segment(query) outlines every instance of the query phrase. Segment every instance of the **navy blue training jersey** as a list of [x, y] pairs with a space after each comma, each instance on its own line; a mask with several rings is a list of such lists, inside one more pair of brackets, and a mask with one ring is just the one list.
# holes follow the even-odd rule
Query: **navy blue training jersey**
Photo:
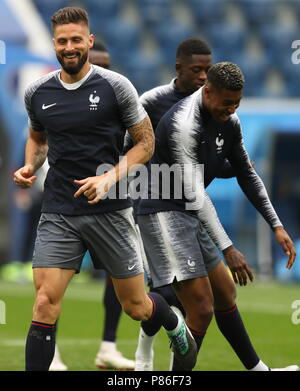
[[91, 214], [111, 211], [126, 208], [132, 204], [126, 193], [120, 195], [116, 191], [117, 199], [105, 199], [94, 205], [88, 204], [87, 198], [82, 195], [75, 199], [74, 194], [78, 188], [73, 181], [95, 176], [99, 166], [106, 163], [108, 169], [116, 165], [122, 153], [126, 129], [138, 123], [146, 117], [146, 113], [139, 101], [137, 93], [132, 84], [123, 76], [115, 72], [96, 66], [92, 65], [88, 74], [80, 81], [70, 85], [61, 82], [59, 70], [42, 77], [28, 86], [25, 92], [25, 103], [29, 118], [29, 126], [36, 131], [42, 131], [46, 133], [49, 147], [48, 158], [50, 168], [45, 182], [44, 199], [42, 212], [76, 215]]
[[140, 100], [150, 119], [154, 130], [155, 130], [160, 120], [165, 113], [175, 104], [182, 99], [190, 95], [190, 93], [181, 92], [175, 85], [175, 78], [170, 83], [165, 85], [159, 86], [148, 91], [147, 91], [141, 95]]
[[[229, 120], [223, 123], [216, 122], [202, 105], [202, 88], [191, 95], [183, 99], [175, 105], [163, 116], [156, 129], [156, 141], [155, 152], [151, 160], [147, 197], [143, 197], [139, 205], [138, 214], [146, 214], [169, 210], [175, 210], [197, 214], [214, 238], [216, 243], [220, 244], [223, 239], [217, 237], [216, 232], [218, 232], [215, 211], [204, 190], [217, 175], [227, 158], [235, 171], [239, 184], [249, 199], [260, 212], [271, 227], [280, 226], [281, 224], [272, 206], [263, 183], [252, 167], [247, 153], [245, 149], [239, 120], [236, 114], [232, 115]], [[170, 186], [171, 190], [169, 199], [164, 199], [161, 180], [158, 185], [153, 171], [156, 166], [164, 164], [175, 167]], [[182, 198], [174, 192], [176, 180], [183, 183]], [[186, 167], [192, 167], [199, 174], [193, 178], [191, 173], [185, 170]], [[201, 163], [204, 167], [204, 171], [201, 170]], [[191, 191], [198, 188], [198, 192]], [[195, 205], [190, 209], [191, 204]]]

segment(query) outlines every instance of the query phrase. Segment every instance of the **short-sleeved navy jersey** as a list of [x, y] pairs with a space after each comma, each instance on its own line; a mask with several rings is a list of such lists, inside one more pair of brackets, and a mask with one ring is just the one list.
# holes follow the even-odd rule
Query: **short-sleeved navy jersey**
[[175, 78], [170, 83], [165, 85], [159, 86], [143, 93], [140, 98], [140, 101], [148, 114], [152, 124], [154, 130], [155, 130], [160, 120], [165, 113], [174, 105], [179, 101], [184, 98], [190, 95], [190, 93], [183, 92], [178, 89], [175, 84]]
[[[193, 165], [199, 169], [198, 164], [204, 164], [204, 174], [199, 172], [198, 182], [195, 187], [207, 198], [204, 189], [214, 179], [227, 158], [236, 173], [237, 179], [242, 189], [250, 200], [272, 227], [281, 225], [269, 199], [263, 183], [252, 167], [247, 153], [245, 149], [239, 120], [236, 114], [232, 115], [229, 120], [223, 123], [216, 122], [202, 105], [202, 88], [176, 104], [163, 116], [156, 129], [156, 141], [155, 152], [151, 160], [148, 191], [148, 199], [142, 199], [139, 205], [138, 214], [145, 214], [168, 210], [177, 210], [190, 213], [186, 207], [193, 197], [189, 197], [187, 192], [183, 193], [183, 197], [179, 199], [176, 195], [171, 196], [169, 200], [163, 199], [161, 187], [157, 190], [157, 185], [150, 180], [153, 170], [153, 164], [160, 165], [165, 163], [170, 166], [177, 165], [183, 169], [184, 165]], [[192, 187], [192, 178], [188, 175], [184, 175], [184, 184], [187, 189]], [[210, 219], [215, 212], [210, 205], [206, 210], [208, 214], [203, 217]], [[200, 202], [196, 209], [197, 213], [206, 213]], [[154, 195], [159, 199], [153, 199], [153, 185], [159, 194]], [[175, 187], [171, 181], [171, 190]]]
[[101, 164], [107, 164], [108, 169], [116, 165], [122, 153], [126, 129], [138, 123], [146, 117], [146, 113], [139, 101], [137, 93], [132, 84], [123, 76], [115, 72], [96, 66], [92, 65], [88, 74], [79, 82], [68, 86], [60, 80], [60, 71], [58, 70], [40, 78], [28, 86], [25, 92], [25, 103], [29, 118], [29, 125], [33, 130], [46, 132], [49, 147], [48, 158], [50, 168], [45, 183], [44, 199], [42, 212], [76, 215], [100, 213], [125, 208], [132, 204], [126, 193], [117, 199], [105, 199], [94, 205], [89, 205], [86, 198], [82, 195], [75, 200], [74, 194], [79, 187], [72, 181], [82, 179], [96, 175], [97, 169]]

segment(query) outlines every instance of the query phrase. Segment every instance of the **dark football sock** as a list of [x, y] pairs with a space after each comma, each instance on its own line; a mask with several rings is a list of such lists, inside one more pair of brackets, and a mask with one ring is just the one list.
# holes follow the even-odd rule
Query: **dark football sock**
[[40, 322], [32, 321], [28, 334], [26, 342], [25, 355], [25, 370], [28, 371], [48, 371], [48, 370], [53, 358], [55, 350], [55, 324], [49, 324]]
[[240, 360], [247, 370], [251, 369], [257, 365], [259, 361], [259, 358], [256, 353], [253, 347], [242, 320], [236, 305], [235, 306], [225, 311], [215, 311], [215, 316], [217, 324], [220, 330], [236, 353]]
[[105, 313], [104, 325], [103, 336], [103, 341], [115, 342], [117, 329], [121, 314], [122, 308], [117, 298], [111, 279], [110, 278], [106, 280], [106, 284], [103, 303], [104, 303]]
[[175, 329], [178, 323], [177, 315], [173, 312], [165, 300], [162, 296], [151, 291], [148, 295], [153, 303], [153, 312], [151, 317], [149, 320], [141, 322], [141, 326], [143, 330], [148, 336], [152, 336], [156, 334], [159, 330], [162, 325], [168, 331]]
[[197, 351], [199, 352], [200, 349], [204, 338], [206, 334], [206, 331], [202, 332], [203, 331], [198, 331], [194, 330], [189, 327], [189, 331], [190, 330], [197, 345]]
[[180, 310], [183, 315], [184, 318], [185, 316], [185, 311], [181, 303], [177, 297], [172, 285], [166, 285], [164, 286], [158, 287], [156, 288], [150, 287], [150, 292], [155, 292], [159, 294], [164, 297], [164, 298], [169, 305], [170, 306], [174, 306], [178, 308]]

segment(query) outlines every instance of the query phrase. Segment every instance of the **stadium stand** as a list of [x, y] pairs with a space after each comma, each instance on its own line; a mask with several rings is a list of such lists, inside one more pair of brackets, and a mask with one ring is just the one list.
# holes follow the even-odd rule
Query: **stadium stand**
[[277, 1], [263, 0], [239, 0], [234, 2], [242, 9], [245, 18], [250, 26], [255, 27], [268, 23], [272, 23], [276, 21], [277, 14], [276, 9]]
[[[149, 85], [147, 78], [140, 77], [143, 71], [133, 72], [133, 68], [140, 68], [142, 61], [138, 60], [144, 56], [143, 49], [146, 35], [150, 33], [154, 46], [148, 56], [161, 61], [151, 61], [151, 66], [146, 67], [155, 70], [160, 83], [168, 82], [164, 78], [172, 72], [174, 57], [174, 49], [180, 40], [194, 35], [201, 36], [209, 42], [213, 48], [215, 61], [225, 60], [235, 61], [239, 60], [243, 66], [246, 78], [251, 81], [245, 91], [246, 96], [260, 96], [271, 97], [276, 90], [276, 96], [281, 95], [300, 96], [300, 90], [291, 82], [298, 73], [292, 64], [287, 64], [292, 54], [291, 43], [300, 37], [300, 21], [281, 18], [285, 11], [294, 16], [300, 15], [300, 0], [232, 0], [228, 1], [220, 0], [125, 0], [81, 0], [76, 1], [66, 0], [32, 0], [49, 28], [49, 18], [54, 11], [62, 6], [76, 5], [85, 7], [89, 12], [92, 31], [105, 42], [112, 55], [115, 68], [131, 76], [134, 83], [135, 78], [139, 79], [136, 84], [140, 93], [146, 90]], [[268, 83], [265, 77], [265, 73], [268, 68], [275, 68], [282, 81], [282, 86], [279, 92]], [[247, 46], [252, 36], [256, 38], [263, 49], [262, 55], [248, 56]], [[178, 5], [187, 10], [191, 16], [191, 23], [187, 23], [182, 19], [178, 9]], [[138, 18], [129, 21], [126, 15], [126, 11], [129, 7], [134, 8]], [[252, 87], [252, 82], [258, 80], [265, 85], [259, 87], [259, 91]], [[232, 23], [234, 10], [239, 13], [240, 18]], [[133, 66], [132, 56], [137, 60], [139, 65]], [[246, 66], [247, 61], [253, 63]]]
[[27, 41], [27, 37], [25, 32], [10, 8], [8, 6], [6, 2], [0, 2], [0, 34], [1, 40], [7, 42], [11, 42], [15, 43], [19, 45], [25, 45]]
[[166, 20], [170, 21], [172, 17], [171, 6], [171, 0], [140, 0], [136, 2], [136, 4], [142, 20], [145, 25], [146, 26], [154, 30], [157, 26], [164, 24]]
[[[31, 0], [50, 31], [50, 18], [53, 12], [61, 7], [73, 5], [82, 6], [88, 10], [91, 22], [91, 29], [98, 39], [103, 41], [111, 54], [114, 69], [129, 77], [140, 93], [157, 85], [168, 83], [174, 74], [175, 49], [179, 41], [190, 36], [198, 36], [207, 40], [212, 46], [214, 61], [230, 60], [238, 64], [244, 72], [246, 80], [244, 95], [251, 98], [300, 98], [300, 66], [292, 62], [292, 54], [296, 49], [291, 47], [293, 41], [300, 40], [300, 0], [128, 0]], [[271, 114], [267, 112], [268, 105], [264, 106], [268, 100], [264, 99], [263, 104], [259, 102], [250, 113], [243, 113], [243, 102], [240, 109], [240, 116], [244, 126], [248, 149], [260, 174], [264, 176], [264, 160], [270, 154], [271, 132], [275, 126], [284, 133], [287, 125], [299, 133], [299, 108], [292, 106], [290, 110], [291, 100], [283, 105], [275, 102]], [[226, 229], [234, 236], [250, 237], [256, 229], [256, 215], [235, 186], [225, 188], [221, 182], [210, 190]], [[9, 47], [8, 55], [11, 59], [11, 74], [8, 67], [0, 67], [0, 82], [7, 88], [8, 82], [18, 79], [18, 73], [13, 67], [20, 69], [27, 60], [33, 62], [41, 60], [32, 57], [25, 49], [28, 38], [23, 28], [8, 5], [10, 1], [0, 1], [0, 39], [15, 44]], [[1, 100], [0, 105], [3, 127], [13, 142], [18, 143], [20, 129], [26, 126], [26, 115], [6, 91]], [[184, 18], [180, 12], [184, 9], [189, 18]], [[249, 253], [253, 252], [253, 242], [249, 243]], [[267, 111], [260, 113], [261, 108]]]

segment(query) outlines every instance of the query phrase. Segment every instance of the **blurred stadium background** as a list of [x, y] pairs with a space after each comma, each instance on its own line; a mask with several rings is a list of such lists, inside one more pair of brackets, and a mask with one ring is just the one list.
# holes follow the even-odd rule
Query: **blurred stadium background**
[[[22, 242], [29, 243], [27, 232], [27, 214], [31, 201], [22, 193], [17, 192], [11, 180], [11, 175], [22, 163], [27, 121], [22, 96], [26, 84], [40, 75], [58, 67], [51, 43], [50, 16], [59, 8], [66, 6], [81, 6], [89, 11], [92, 33], [105, 44], [112, 57], [112, 69], [126, 75], [141, 93], [160, 84], [168, 83], [174, 76], [175, 49], [181, 40], [195, 36], [203, 38], [212, 46], [214, 62], [227, 60], [237, 63], [245, 73], [246, 83], [243, 101], [238, 111], [243, 127], [246, 146], [258, 172], [264, 180], [272, 200], [284, 225], [294, 240], [300, 253], [300, 66], [300, 53], [296, 52], [300, 45], [300, 0], [59, 0], [0, 0], [0, 233], [0, 298], [6, 291], [1, 292], [1, 280], [22, 281], [27, 280], [26, 273], [10, 273], [7, 266], [13, 265], [18, 259]], [[278, 246], [274, 243], [270, 229], [246, 199], [234, 179], [216, 181], [208, 190], [215, 204], [222, 222], [240, 250], [246, 255], [257, 276], [297, 284], [300, 280], [300, 263], [298, 259], [292, 271], [286, 271], [284, 267], [286, 260]]]

